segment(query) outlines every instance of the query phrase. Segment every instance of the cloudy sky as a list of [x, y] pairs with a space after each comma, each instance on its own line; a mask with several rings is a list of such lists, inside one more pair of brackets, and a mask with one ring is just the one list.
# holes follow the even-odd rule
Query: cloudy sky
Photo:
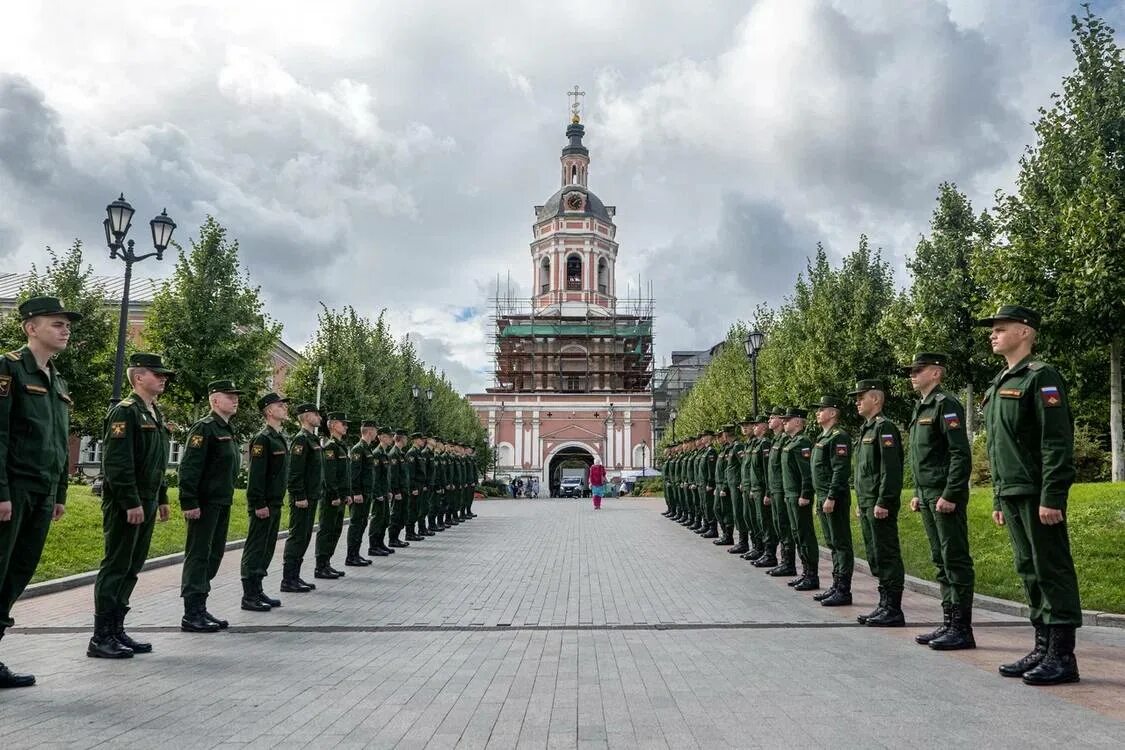
[[[1064, 0], [614, 0], [515, 3], [511, 8], [461, 1], [191, 2], [43, 1], [8, 4], [0, 30], [0, 270], [24, 271], [77, 236], [86, 242], [99, 272], [120, 273], [104, 256], [101, 226], [105, 204], [123, 190], [143, 221], [166, 206], [182, 242], [212, 213], [240, 240], [243, 260], [292, 346], [302, 347], [315, 326], [316, 300], [375, 314], [385, 306], [399, 335], [410, 333], [426, 357], [466, 391], [488, 385], [487, 300], [499, 275], [528, 293], [532, 208], [556, 191], [569, 87], [583, 88], [593, 191], [618, 208], [619, 280], [642, 278], [657, 296], [657, 353], [708, 346], [723, 336], [729, 321], [785, 294], [818, 240], [841, 255], [865, 232], [898, 266], [927, 225], [939, 181], [953, 180], [985, 208], [996, 188], [1009, 186], [1036, 112], [1072, 65], [1069, 15], [1080, 7]], [[1124, 3], [1101, 0], [1093, 6], [1119, 28], [1125, 26]], [[166, 275], [172, 263], [139, 265], [138, 275]]]

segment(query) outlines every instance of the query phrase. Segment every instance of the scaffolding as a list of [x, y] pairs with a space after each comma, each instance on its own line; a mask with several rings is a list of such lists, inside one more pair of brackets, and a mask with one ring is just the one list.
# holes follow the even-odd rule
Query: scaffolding
[[494, 359], [494, 379], [488, 393], [602, 393], [606, 392], [647, 393], [651, 390], [654, 364], [653, 345], [654, 301], [651, 293], [622, 298], [606, 297], [607, 304], [583, 303], [581, 314], [569, 314], [565, 308], [545, 308], [535, 300], [514, 295], [510, 279], [502, 294], [498, 278], [489, 321], [488, 343]]

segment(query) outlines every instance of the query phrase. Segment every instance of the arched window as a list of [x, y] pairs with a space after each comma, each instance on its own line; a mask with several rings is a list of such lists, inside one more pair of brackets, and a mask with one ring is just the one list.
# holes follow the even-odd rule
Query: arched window
[[577, 165], [572, 165], [571, 172], [571, 184], [578, 184], [579, 182]]
[[550, 288], [551, 274], [550, 258], [545, 256], [542, 260], [540, 264], [539, 282], [540, 286], [540, 293], [544, 294], [548, 292]]
[[581, 257], [576, 254], [568, 256], [566, 263], [566, 286], [567, 290], [576, 291], [581, 291], [583, 287], [582, 282], [582, 276], [583, 266]]
[[608, 294], [608, 265], [605, 259], [599, 259], [597, 267], [597, 282], [599, 294]]

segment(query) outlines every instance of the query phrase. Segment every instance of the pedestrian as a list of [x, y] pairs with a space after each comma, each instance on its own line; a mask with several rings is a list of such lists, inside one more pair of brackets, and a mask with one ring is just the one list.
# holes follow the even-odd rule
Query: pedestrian
[[811, 467], [815, 496], [815, 508], [825, 540], [832, 557], [833, 584], [828, 590], [812, 597], [824, 606], [843, 606], [852, 604], [851, 583], [854, 567], [854, 556], [850, 521], [851, 503], [850, 483], [852, 450], [850, 435], [838, 425], [843, 404], [840, 400], [827, 394], [815, 405], [817, 422], [822, 430], [813, 446]]
[[812, 444], [804, 433], [807, 417], [807, 410], [790, 406], [784, 417], [784, 429], [788, 438], [782, 450], [782, 468], [786, 510], [789, 516], [793, 541], [801, 566], [801, 574], [787, 584], [797, 591], [819, 590], [819, 549], [815, 532], [813, 506], [814, 493], [811, 470]]
[[98, 658], [129, 658], [138, 653], [151, 653], [152, 644], [134, 640], [125, 633], [123, 624], [139, 574], [147, 558], [155, 521], [166, 522], [169, 516], [166, 471], [169, 455], [171, 433], [156, 402], [176, 373], [164, 366], [160, 355], [149, 353], [133, 353], [125, 375], [132, 388], [130, 395], [111, 407], [106, 418], [103, 438], [102, 471], [105, 478], [101, 503], [104, 553], [94, 585], [95, 625], [87, 650], [87, 656]]
[[318, 505], [322, 501], [324, 493], [324, 466], [323, 453], [317, 431], [321, 423], [321, 415], [313, 403], [302, 403], [295, 408], [300, 429], [291, 444], [287, 484], [290, 506], [289, 534], [283, 549], [283, 577], [280, 591], [288, 593], [305, 593], [315, 590], [316, 586], [300, 579], [300, 570], [310, 542]]
[[348, 418], [345, 412], [332, 412], [327, 415], [328, 437], [322, 448], [325, 470], [325, 496], [320, 506], [318, 530], [315, 543], [315, 559], [314, 578], [331, 580], [345, 577], [346, 573], [332, 567], [330, 563], [342, 534], [344, 515], [355, 499], [351, 487], [350, 451], [344, 441], [348, 428]]
[[589, 472], [589, 480], [591, 488], [594, 510], [600, 509], [604, 490], [604, 486], [606, 479], [606, 473], [604, 465], [596, 459]]
[[993, 352], [1005, 359], [1006, 366], [994, 379], [984, 396], [984, 416], [994, 493], [993, 522], [1008, 529], [1016, 567], [1027, 597], [1036, 640], [1032, 651], [1018, 661], [1000, 667], [1000, 673], [1036, 686], [1079, 682], [1079, 671], [1074, 651], [1076, 630], [1082, 623], [1078, 584], [1071, 552], [1066, 517], [1069, 489], [1075, 479], [1073, 423], [1065, 383], [1056, 369], [1033, 356], [1041, 320], [1039, 313], [1022, 306], [1004, 305], [993, 316], [976, 322], [991, 329], [990, 340]]
[[910, 459], [915, 488], [910, 510], [920, 513], [940, 587], [943, 616], [942, 624], [932, 632], [916, 636], [915, 642], [938, 650], [955, 650], [975, 648], [972, 620], [975, 573], [969, 546], [967, 512], [971, 463], [971, 450], [965, 426], [965, 409], [955, 396], [941, 388], [948, 357], [944, 353], [920, 352], [904, 369], [920, 399], [915, 406], [909, 428]]
[[[0, 358], [0, 640], [6, 629], [14, 625], [11, 609], [33, 576], [43, 551], [51, 522], [64, 516], [67, 489], [69, 412], [72, 403], [67, 384], [51, 359], [68, 346], [72, 324], [81, 320], [83, 315], [66, 309], [59, 299], [52, 297], [34, 297], [19, 305], [18, 310], [26, 345]], [[35, 683], [34, 675], [14, 673], [0, 662], [0, 688], [28, 687]]]
[[262, 584], [275, 553], [287, 480], [288, 442], [282, 431], [282, 422], [288, 415], [289, 400], [274, 392], [269, 392], [258, 399], [257, 406], [265, 421], [263, 428], [251, 441], [249, 452], [248, 482], [246, 491], [249, 521], [247, 536], [241, 559], [241, 576], [243, 588], [242, 609], [250, 611], [268, 611], [272, 608], [281, 606], [280, 600], [267, 596], [264, 592]]

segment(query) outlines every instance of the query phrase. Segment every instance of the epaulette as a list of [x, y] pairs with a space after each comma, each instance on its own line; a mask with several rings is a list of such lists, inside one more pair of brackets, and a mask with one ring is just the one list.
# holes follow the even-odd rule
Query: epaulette
[[119, 406], [129, 407], [133, 406], [135, 402], [131, 399], [127, 398], [120, 401], [118, 403]]
[[22, 356], [16, 351], [11, 351], [4, 354], [8, 359], [14, 361], [20, 361]]
[[874, 421], [875, 424], [878, 424], [887, 420], [886, 419], [882, 414], [879, 415], [877, 415]]
[[1032, 361], [1027, 364], [1029, 370], [1038, 371], [1046, 367], [1046, 363], [1039, 361]]
[[946, 394], [942, 393], [936, 393], [934, 399], [935, 403], [941, 402], [942, 401], [946, 398]]

